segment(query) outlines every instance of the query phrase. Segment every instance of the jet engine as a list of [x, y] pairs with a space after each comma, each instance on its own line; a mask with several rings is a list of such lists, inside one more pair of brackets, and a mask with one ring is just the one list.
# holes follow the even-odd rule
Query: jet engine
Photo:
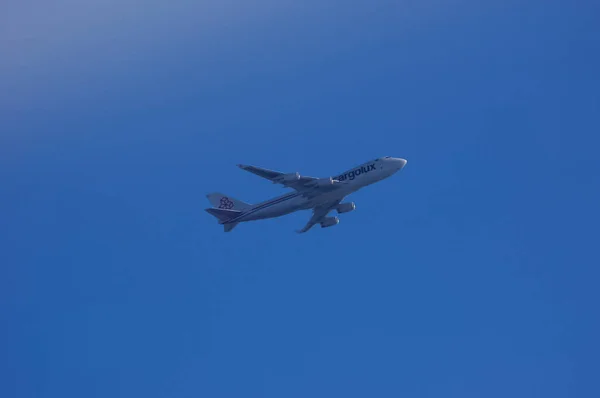
[[355, 210], [355, 204], [354, 202], [351, 202], [347, 203], [343, 203], [337, 206], [337, 210], [338, 214], [346, 213], [351, 211]]
[[324, 187], [333, 185], [335, 183], [333, 179], [334, 178], [328, 177], [330, 178], [320, 178], [313, 181], [308, 185], [311, 187]]
[[322, 228], [325, 228], [333, 226], [338, 224], [339, 222], [339, 221], [338, 217], [334, 217], [328, 217], [323, 220], [320, 224]]
[[285, 174], [280, 177], [273, 182], [275, 183], [288, 183], [300, 180], [301, 176], [298, 172], [294, 173], [291, 173]]

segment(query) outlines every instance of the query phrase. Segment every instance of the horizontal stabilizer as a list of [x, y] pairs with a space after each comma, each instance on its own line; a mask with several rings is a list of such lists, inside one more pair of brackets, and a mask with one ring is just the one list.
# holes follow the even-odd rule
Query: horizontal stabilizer
[[209, 208], [204, 210], [215, 217], [222, 223], [234, 218], [235, 217], [241, 214], [241, 211], [212, 208]]
[[239, 223], [232, 223], [228, 224], [225, 224], [224, 227], [224, 232], [229, 232], [235, 228], [238, 224]]

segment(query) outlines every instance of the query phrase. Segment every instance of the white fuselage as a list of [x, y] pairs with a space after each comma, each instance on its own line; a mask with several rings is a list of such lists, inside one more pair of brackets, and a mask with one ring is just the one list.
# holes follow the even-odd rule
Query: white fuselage
[[398, 171], [405, 165], [406, 161], [401, 159], [386, 157], [364, 163], [332, 178], [343, 183], [338, 188], [330, 191], [306, 196], [304, 192], [291, 192], [257, 204], [246, 210], [238, 216], [225, 223], [236, 223], [271, 218], [282, 216], [300, 210], [306, 210], [311, 209], [323, 203], [328, 203], [337, 200], [341, 200], [348, 195], [362, 188], [389, 177]]

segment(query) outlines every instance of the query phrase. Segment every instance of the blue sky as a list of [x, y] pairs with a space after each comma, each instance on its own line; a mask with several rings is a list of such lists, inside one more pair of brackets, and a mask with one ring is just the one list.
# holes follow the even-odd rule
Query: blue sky
[[[5, 1], [0, 8], [0, 260], [1, 397], [423, 397], [595, 397], [599, 395], [598, 232], [600, 193], [597, 156], [600, 102], [599, 6], [593, 1], [308, 1], [242, 0], [157, 2], [111, 1]], [[295, 235], [311, 214], [302, 212], [279, 219], [241, 225], [227, 235], [205, 211], [207, 192], [220, 191], [253, 203], [286, 191], [234, 167], [239, 162], [315, 176], [329, 176], [384, 154], [407, 158], [409, 164], [397, 176], [352, 195], [358, 210], [343, 215], [338, 226]]]

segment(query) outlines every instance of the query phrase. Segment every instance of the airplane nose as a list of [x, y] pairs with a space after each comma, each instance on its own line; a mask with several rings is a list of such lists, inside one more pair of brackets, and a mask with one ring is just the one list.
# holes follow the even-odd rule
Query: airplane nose
[[407, 160], [402, 158], [393, 158], [392, 160], [394, 165], [397, 167], [397, 170], [401, 170], [407, 163]]

